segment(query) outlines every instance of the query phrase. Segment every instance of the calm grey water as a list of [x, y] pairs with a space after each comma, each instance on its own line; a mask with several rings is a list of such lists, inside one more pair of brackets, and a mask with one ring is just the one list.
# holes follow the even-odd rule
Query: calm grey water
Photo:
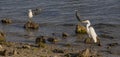
[[[78, 22], [76, 18], [75, 17], [75, 11], [76, 9], [79, 10], [80, 15], [83, 20], [88, 19], [91, 21], [92, 25], [94, 25], [96, 31], [98, 35], [105, 34], [106, 34], [114, 38], [113, 40], [107, 39], [103, 40], [103, 43], [107, 40], [110, 42], [112, 42], [111, 41], [120, 43], [119, 32], [120, 34], [120, 0], [0, 0], [0, 20], [4, 18], [5, 17], [11, 18], [14, 22], [13, 24], [7, 25], [0, 24], [0, 30], [4, 30], [7, 35], [7, 39], [8, 41], [23, 42], [28, 42], [33, 43], [35, 38], [40, 35], [45, 35], [52, 36], [51, 32], [52, 33], [57, 33], [59, 37], [62, 32], [66, 32], [72, 35], [74, 34], [75, 26]], [[36, 8], [41, 8], [42, 10], [42, 12], [38, 15], [33, 17], [33, 20], [38, 23], [40, 23], [40, 27], [39, 30], [35, 31], [26, 31], [23, 27], [23, 26], [27, 20], [28, 19], [27, 15], [28, 11], [28, 9], [33, 9]], [[73, 39], [68, 41], [72, 42]]]

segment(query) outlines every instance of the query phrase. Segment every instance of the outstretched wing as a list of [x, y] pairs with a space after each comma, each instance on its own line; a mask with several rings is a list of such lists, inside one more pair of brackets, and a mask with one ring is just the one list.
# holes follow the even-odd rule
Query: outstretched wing
[[97, 41], [97, 35], [93, 27], [91, 26], [90, 25], [89, 30], [90, 36], [91, 36], [96, 44]]
[[78, 11], [77, 9], [75, 15], [78, 21], [82, 21], [81, 20], [79, 17]]

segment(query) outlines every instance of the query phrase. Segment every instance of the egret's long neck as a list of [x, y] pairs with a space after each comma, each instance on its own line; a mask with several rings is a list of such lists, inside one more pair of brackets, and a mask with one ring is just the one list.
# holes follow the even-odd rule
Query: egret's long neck
[[89, 21], [87, 25], [86, 24], [87, 29], [88, 31], [88, 29], [91, 24]]
[[[87, 32], [88, 34], [89, 32], [89, 26], [91, 25], [89, 21], [86, 26]], [[90, 35], [89, 36], [90, 38]]]

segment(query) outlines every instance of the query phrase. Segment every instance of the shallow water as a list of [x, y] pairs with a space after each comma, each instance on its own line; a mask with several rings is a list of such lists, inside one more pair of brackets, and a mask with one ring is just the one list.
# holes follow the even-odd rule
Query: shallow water
[[[4, 18], [5, 17], [11, 18], [14, 22], [13, 24], [7, 25], [0, 24], [0, 30], [4, 30], [7, 35], [7, 40], [10, 41], [19, 42], [23, 42], [34, 43], [34, 40], [37, 36], [42, 35], [52, 36], [52, 33], [56, 33], [57, 34], [56, 36], [60, 38], [62, 32], [66, 32], [71, 35], [75, 35], [74, 30], [75, 30], [75, 26], [78, 22], [75, 16], [75, 11], [76, 9], [79, 10], [80, 15], [83, 20], [88, 19], [90, 20], [96, 31], [98, 35], [105, 34], [114, 38], [112, 40], [108, 38], [101, 37], [101, 41], [102, 40], [104, 45], [107, 45], [105, 44], [110, 43], [115, 42], [120, 43], [119, 33], [120, 31], [120, 0], [61, 0], [63, 1], [57, 0], [19, 0], [1, 0], [0, 3], [0, 20]], [[35, 8], [41, 8], [42, 10], [42, 12], [38, 15], [33, 17], [33, 20], [36, 22], [40, 24], [40, 26], [39, 30], [35, 31], [26, 31], [23, 27], [23, 26], [27, 20], [28, 19], [27, 15], [28, 9], [33, 9]], [[72, 40], [76, 40], [76, 38], [77, 37], [71, 36], [69, 40], [62, 41], [65, 42], [71, 43], [69, 42], [75, 42]], [[108, 42], [105, 41], [107, 40]]]

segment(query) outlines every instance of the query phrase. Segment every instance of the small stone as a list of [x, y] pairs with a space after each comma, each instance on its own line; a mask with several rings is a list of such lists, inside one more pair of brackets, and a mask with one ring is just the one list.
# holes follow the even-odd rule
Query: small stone
[[87, 32], [86, 33], [86, 28], [83, 26], [79, 24], [76, 25], [75, 33], [78, 34], [86, 34]]
[[22, 48], [29, 49], [32, 47], [28, 45], [23, 45]]
[[46, 40], [52, 43], [56, 43], [58, 40], [54, 38], [51, 37]]
[[53, 52], [56, 53], [64, 53], [64, 51], [59, 49], [54, 49]]
[[5, 19], [1, 20], [2, 23], [7, 24], [11, 24], [12, 22], [12, 20], [8, 18], [3, 18]]
[[63, 38], [65, 38], [69, 36], [67, 33], [63, 32], [62, 35]]
[[91, 57], [91, 53], [89, 49], [88, 48], [84, 50], [83, 50], [81, 54], [79, 54], [79, 57]]
[[13, 50], [13, 55], [16, 55], [17, 53], [17, 51], [15, 50]]

